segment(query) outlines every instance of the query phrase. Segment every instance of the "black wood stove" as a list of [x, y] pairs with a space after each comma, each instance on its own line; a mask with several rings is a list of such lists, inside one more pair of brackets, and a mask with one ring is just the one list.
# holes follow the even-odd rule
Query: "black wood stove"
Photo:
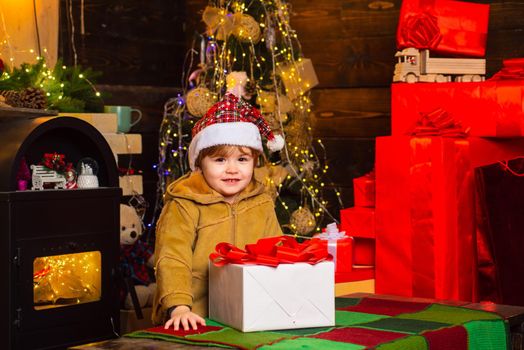
[[[2, 349], [58, 349], [77, 344], [114, 337], [119, 328], [118, 298], [114, 282], [119, 250], [119, 204], [121, 195], [114, 156], [102, 135], [88, 123], [78, 119], [66, 117], [36, 117], [4, 114], [0, 116], [0, 134], [2, 142], [0, 149], [0, 256], [0, 276], [6, 280], [0, 288], [0, 344]], [[75, 164], [81, 159], [88, 157], [97, 161], [99, 187], [88, 189], [51, 189], [18, 191], [16, 175], [23, 158], [29, 164], [39, 164], [44, 153], [55, 152], [66, 155], [66, 160]]]

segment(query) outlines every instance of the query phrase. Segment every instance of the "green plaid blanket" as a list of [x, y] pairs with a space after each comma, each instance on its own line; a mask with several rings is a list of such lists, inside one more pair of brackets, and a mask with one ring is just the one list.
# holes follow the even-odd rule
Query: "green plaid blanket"
[[510, 347], [508, 324], [498, 315], [493, 313], [433, 303], [399, 301], [368, 297], [364, 298], [336, 298], [336, 326], [330, 327], [244, 333], [207, 319], [207, 325], [196, 330], [184, 331], [165, 330], [161, 326], [124, 335], [128, 337], [158, 339], [173, 342], [200, 345], [219, 346], [229, 348], [275, 350], [300, 349], [304, 350], [325, 349], [335, 350], [344, 349], [353, 349], [452, 350], [504, 350]]

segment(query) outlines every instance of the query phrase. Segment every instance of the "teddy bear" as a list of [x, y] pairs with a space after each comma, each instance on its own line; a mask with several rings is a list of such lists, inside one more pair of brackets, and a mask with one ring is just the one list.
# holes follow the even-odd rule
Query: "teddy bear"
[[141, 219], [133, 206], [122, 204], [120, 206], [120, 266], [122, 273], [124, 279], [131, 282], [126, 283], [126, 287], [121, 288], [121, 304], [124, 309], [135, 309], [130, 292], [129, 294], [129, 288], [134, 286], [140, 308], [146, 307], [152, 305], [152, 300], [156, 287], [151, 274], [154, 262], [153, 250], [147, 243], [140, 239], [143, 232], [143, 228]]

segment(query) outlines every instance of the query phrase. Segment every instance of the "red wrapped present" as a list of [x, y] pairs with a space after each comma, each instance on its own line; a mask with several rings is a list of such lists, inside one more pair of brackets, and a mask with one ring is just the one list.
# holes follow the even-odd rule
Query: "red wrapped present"
[[326, 231], [316, 236], [326, 248], [328, 252], [333, 258], [335, 265], [335, 273], [342, 273], [351, 272], [353, 263], [353, 238], [348, 236], [343, 232], [338, 231], [335, 223], [327, 225]]
[[375, 207], [375, 179], [374, 172], [371, 172], [363, 176], [353, 179], [354, 197], [354, 205], [358, 207]]
[[343, 272], [335, 274], [335, 283], [343, 283], [361, 281], [370, 280], [375, 278], [375, 270], [373, 266], [363, 265], [354, 265], [350, 272]]
[[447, 55], [460, 56], [483, 57], [485, 54], [489, 13], [489, 5], [458, 1], [440, 0], [403, 0], [400, 12], [396, 38], [398, 50], [410, 47], [421, 49], [429, 49], [436, 53]]
[[369, 238], [375, 238], [375, 212], [374, 208], [353, 207], [340, 210], [341, 230], [345, 231], [349, 236]]
[[344, 231], [340, 232], [334, 223], [329, 224], [325, 232], [316, 236], [325, 246], [327, 251], [333, 258], [335, 265], [335, 279], [336, 283], [347, 282], [373, 278], [374, 274], [375, 244], [374, 239], [348, 236]]
[[376, 267], [376, 293], [455, 300], [477, 301], [476, 281], [477, 277], [475, 237], [475, 221], [473, 183], [473, 168], [500, 160], [513, 158], [524, 151], [524, 139], [508, 139], [490, 140], [479, 138], [416, 137], [395, 136], [377, 138], [376, 149]]
[[417, 84], [397, 83], [392, 85], [392, 135], [397, 136], [405, 135], [415, 127], [421, 115], [429, 114], [439, 109], [445, 111], [454, 117], [471, 136], [494, 137], [524, 137], [524, 80], [503, 79], [505, 80], [492, 80], [476, 83], [431, 83]]
[[356, 266], [363, 266], [374, 267], [375, 263], [375, 239], [358, 237], [353, 237], [354, 242], [353, 255], [353, 271]]

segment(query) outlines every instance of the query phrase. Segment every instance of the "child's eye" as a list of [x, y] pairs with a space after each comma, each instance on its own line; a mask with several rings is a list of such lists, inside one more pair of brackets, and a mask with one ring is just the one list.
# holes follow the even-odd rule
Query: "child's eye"
[[222, 157], [218, 157], [213, 160], [216, 162], [224, 162], [225, 160], [226, 159]]
[[250, 158], [246, 156], [247, 157], [239, 157], [239, 161], [242, 162], [246, 162], [250, 160]]

